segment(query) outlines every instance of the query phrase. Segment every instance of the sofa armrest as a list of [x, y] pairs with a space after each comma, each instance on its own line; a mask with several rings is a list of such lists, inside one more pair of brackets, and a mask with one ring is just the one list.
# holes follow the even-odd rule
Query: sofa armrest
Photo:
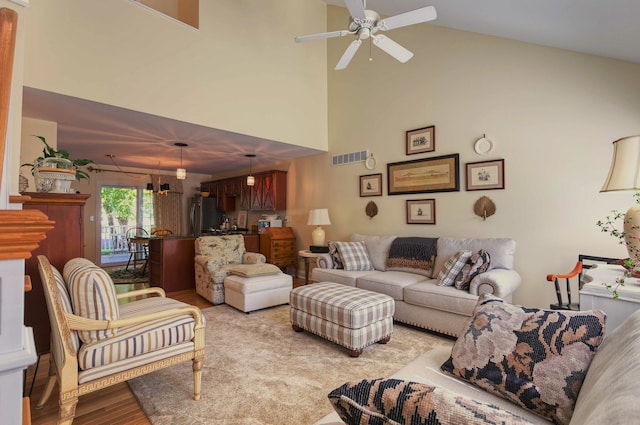
[[521, 276], [515, 270], [499, 269], [492, 269], [475, 277], [470, 283], [470, 287], [469, 290], [470, 294], [477, 295], [488, 293], [509, 301], [511, 300], [511, 294], [521, 285]]
[[250, 252], [246, 252], [243, 254], [242, 263], [245, 264], [255, 264], [266, 263], [266, 258], [263, 254], [259, 253]]
[[332, 269], [333, 267], [333, 263], [332, 259], [330, 255], [325, 253], [320, 253], [316, 258], [316, 267], [321, 268], [328, 269]]
[[207, 263], [211, 258], [211, 257], [203, 255], [198, 255], [200, 254], [196, 255], [195, 256], [194, 260], [196, 264], [200, 265], [202, 267], [206, 270], [207, 268]]

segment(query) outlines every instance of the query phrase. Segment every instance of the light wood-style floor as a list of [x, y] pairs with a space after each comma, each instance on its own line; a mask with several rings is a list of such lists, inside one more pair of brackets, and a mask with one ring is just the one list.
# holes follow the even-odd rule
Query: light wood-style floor
[[[115, 425], [151, 425], [135, 398], [127, 383], [122, 383], [81, 397], [77, 406], [74, 425], [100, 425], [104, 424]], [[44, 389], [48, 375], [49, 354], [42, 355], [35, 379], [31, 396], [31, 420], [33, 425], [56, 424], [58, 411], [57, 388], [53, 392], [46, 404], [40, 409], [36, 409], [35, 407]], [[170, 297], [197, 306], [202, 309], [212, 306], [210, 302], [196, 294], [195, 290], [186, 290], [167, 294]], [[36, 365], [28, 367], [25, 381], [28, 389], [32, 381]], [[294, 278], [294, 288], [304, 284], [304, 279]]]

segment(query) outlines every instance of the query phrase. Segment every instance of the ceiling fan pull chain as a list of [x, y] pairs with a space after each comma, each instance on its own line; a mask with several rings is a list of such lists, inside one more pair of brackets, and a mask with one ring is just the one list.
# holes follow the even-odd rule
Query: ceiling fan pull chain
[[369, 61], [371, 62], [373, 61], [372, 54], [372, 43], [373, 38], [371, 37], [370, 36], [369, 54]]

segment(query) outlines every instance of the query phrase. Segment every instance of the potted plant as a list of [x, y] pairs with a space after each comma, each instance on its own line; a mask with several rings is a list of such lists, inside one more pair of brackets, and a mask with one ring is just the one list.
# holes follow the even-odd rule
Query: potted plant
[[67, 191], [71, 181], [63, 185], [63, 183], [69, 180], [65, 178], [45, 177], [43, 180], [38, 170], [45, 166], [51, 172], [51, 165], [55, 169], [59, 168], [61, 172], [71, 172], [77, 181], [84, 179], [90, 180], [90, 175], [80, 168], [95, 162], [89, 159], [70, 159], [69, 151], [62, 149], [56, 150], [47, 143], [46, 139], [42, 136], [34, 136], [42, 141], [45, 146], [43, 149], [43, 155], [35, 159], [33, 163], [29, 163], [21, 164], [21, 166], [30, 166], [36, 182], [36, 190], [48, 192], [55, 186], [58, 191], [63, 192]]
[[[640, 277], [640, 250], [636, 247], [637, 237], [635, 234], [638, 230], [638, 226], [633, 225], [629, 226], [630, 223], [623, 212], [613, 210], [611, 215], [606, 216], [604, 221], [600, 220], [596, 223], [601, 229], [601, 231], [607, 233], [618, 240], [618, 243], [626, 246], [629, 257], [619, 262], [624, 267], [625, 271], [622, 277], [616, 279], [613, 284], [606, 284], [607, 289], [611, 289], [616, 300], [619, 296], [617, 289], [621, 286], [625, 286], [625, 279], [631, 277]], [[640, 191], [633, 195], [635, 199], [636, 203], [640, 204]], [[621, 220], [624, 229], [626, 226], [627, 230], [620, 230], [618, 227]]]

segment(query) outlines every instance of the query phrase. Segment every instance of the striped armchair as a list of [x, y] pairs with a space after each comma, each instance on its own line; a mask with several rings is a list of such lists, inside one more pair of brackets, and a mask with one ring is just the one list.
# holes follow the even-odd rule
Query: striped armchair
[[[198, 308], [166, 297], [162, 288], [152, 288], [117, 294], [108, 274], [89, 260], [78, 258], [70, 260], [65, 266], [62, 275], [42, 254], [38, 260], [51, 326], [50, 376], [37, 407], [42, 407], [50, 396], [57, 380], [59, 392], [59, 403], [58, 424], [72, 424], [79, 396], [185, 361], [193, 361], [194, 399], [199, 401], [201, 386], [202, 367], [204, 356], [204, 318]], [[143, 296], [147, 297], [119, 306], [118, 299]]]

